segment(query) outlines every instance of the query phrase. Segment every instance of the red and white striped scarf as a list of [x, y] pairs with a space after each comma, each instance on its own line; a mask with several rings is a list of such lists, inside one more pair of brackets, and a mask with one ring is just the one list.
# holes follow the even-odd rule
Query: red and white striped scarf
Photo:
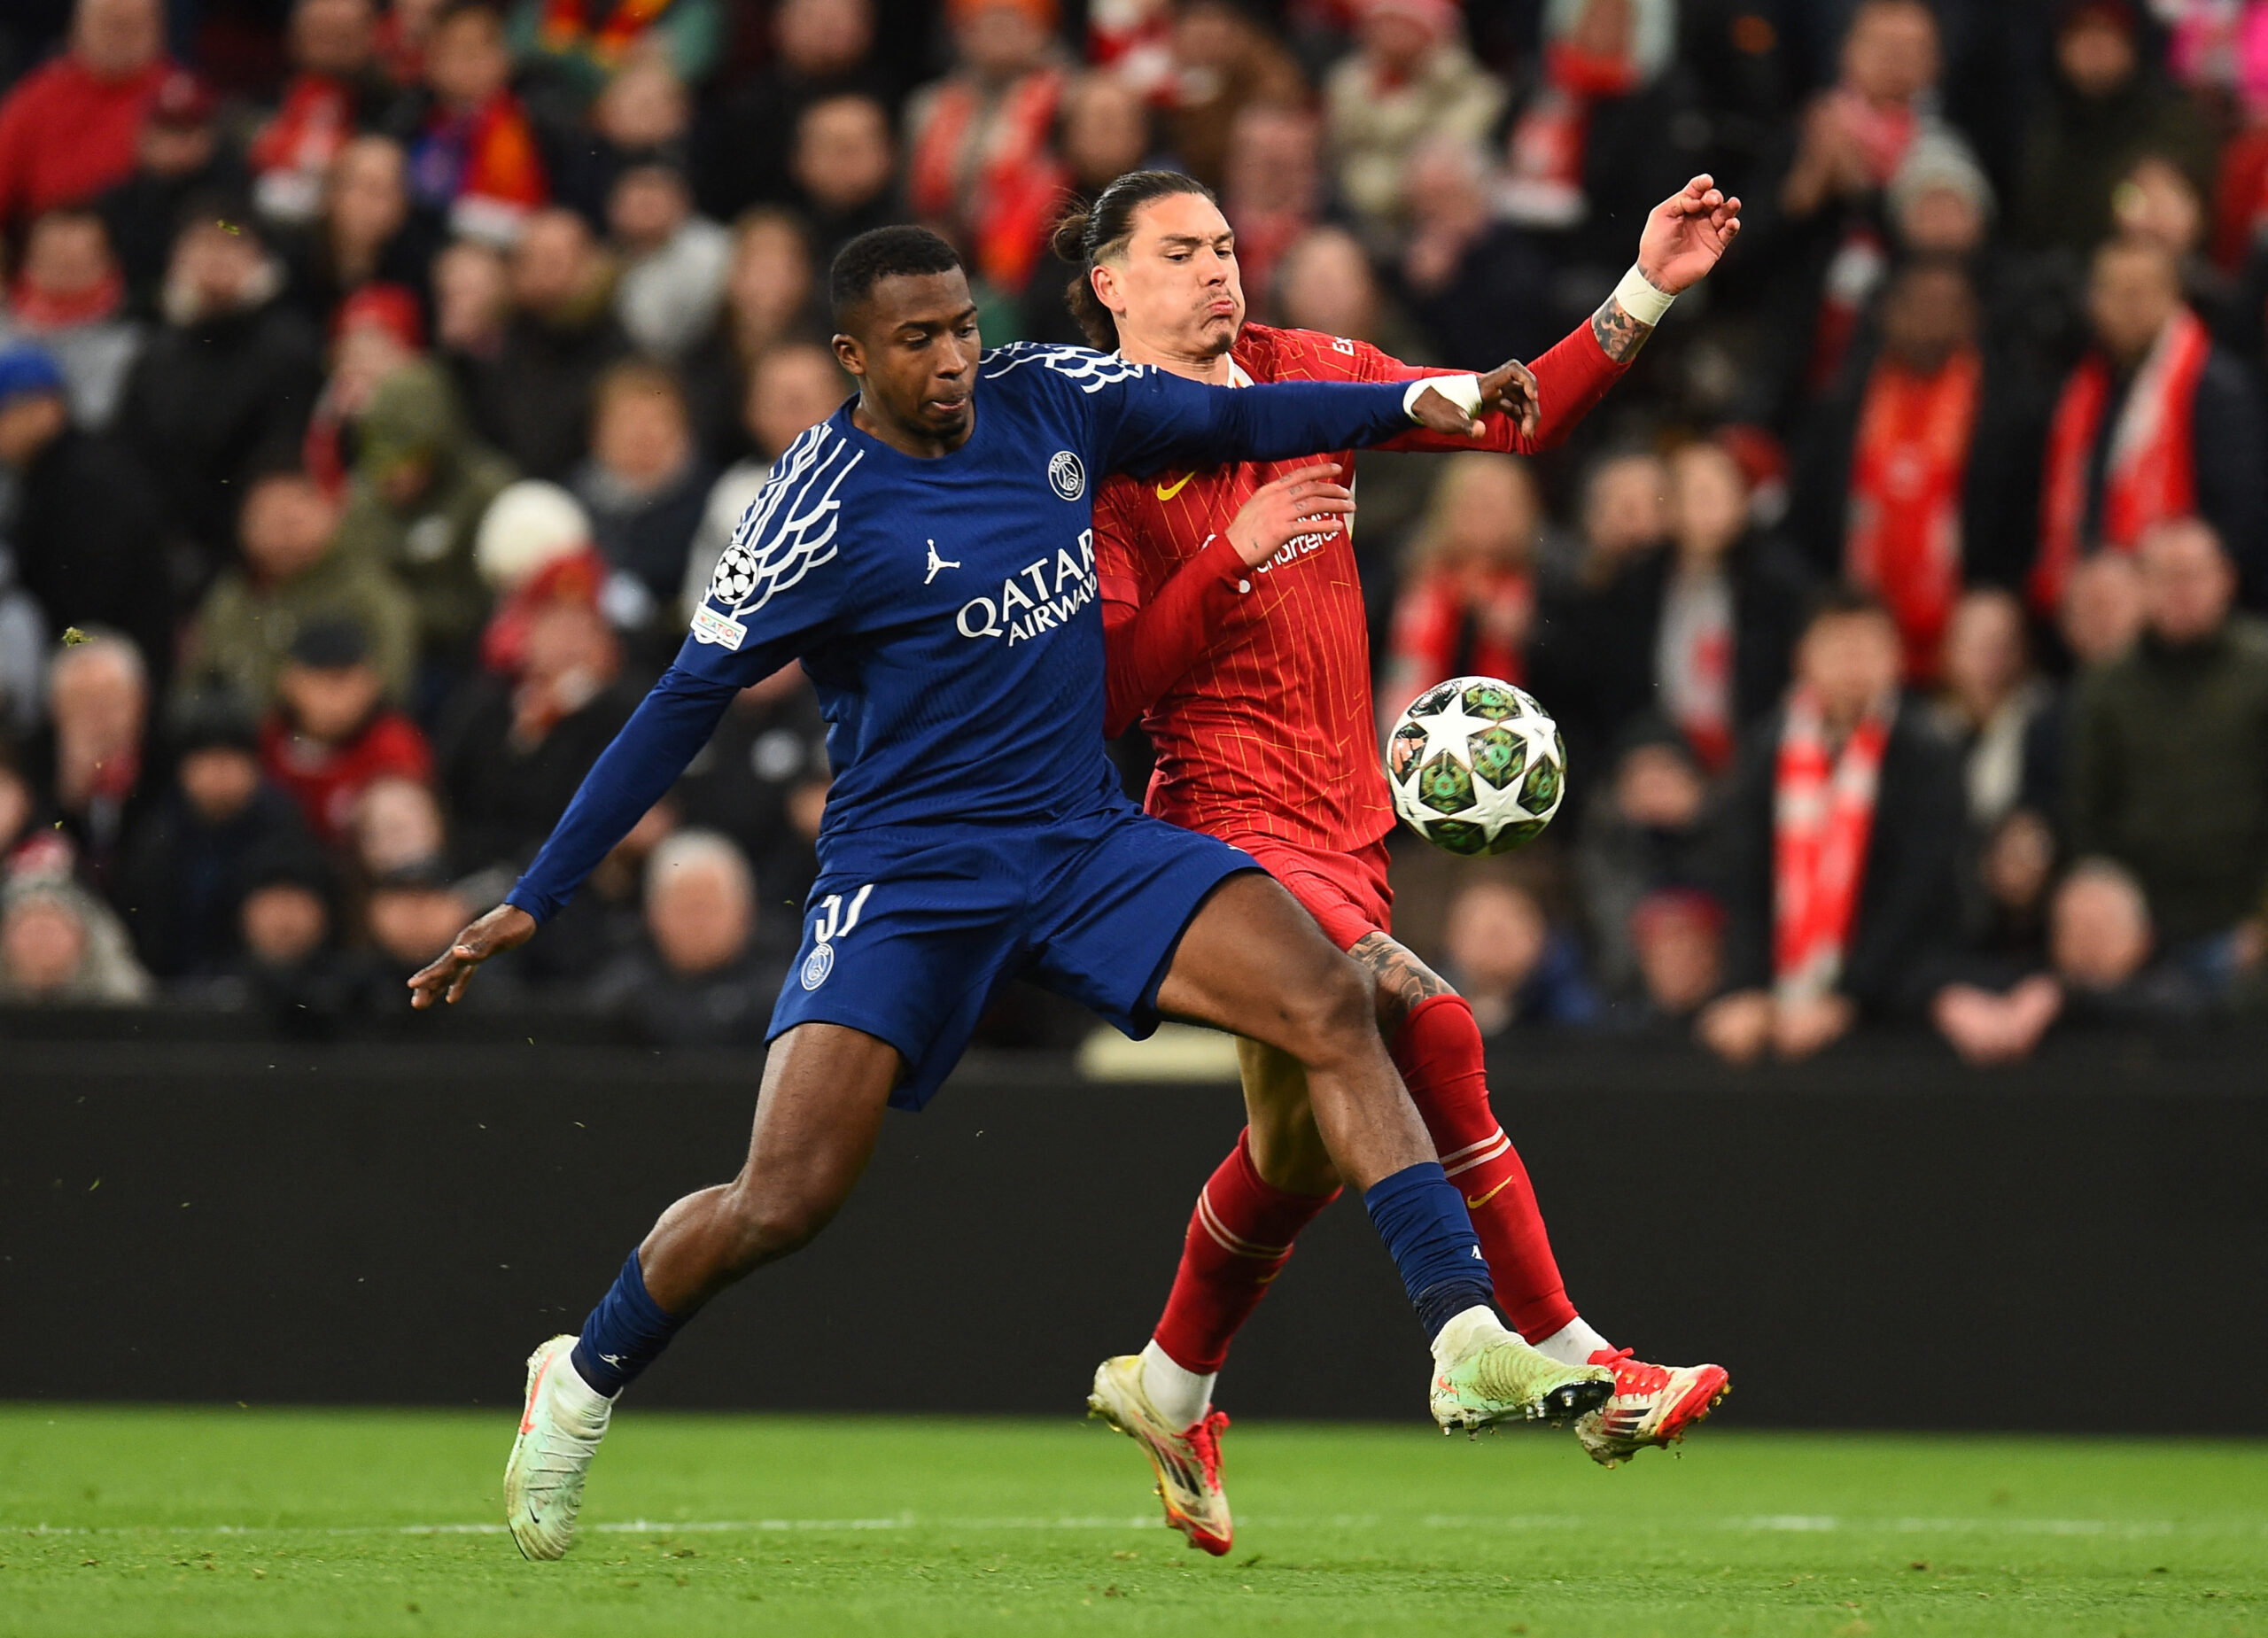
[[1981, 396], [1982, 362], [1977, 348], [1958, 349], [1935, 373], [1922, 377], [1889, 357], [1877, 361], [1868, 377], [1859, 417], [1848, 501], [1845, 565], [1849, 579], [1882, 598], [1899, 629], [1909, 681], [1935, 680], [1941, 636], [1962, 583], [1961, 509], [1967, 461]]
[[1783, 999], [1814, 999], [1830, 993], [1838, 982], [1862, 883], [1864, 862], [1872, 830], [1881, 766], [1894, 708], [1870, 710], [1837, 752], [1830, 749], [1817, 697], [1800, 687], [1790, 695], [1779, 745], [1775, 778], [1774, 896], [1775, 992]]
[[2094, 545], [2131, 551], [2149, 524], [2191, 513], [2196, 501], [2193, 415], [2196, 389], [2210, 353], [2210, 336], [2196, 314], [2184, 307], [2169, 320], [2136, 372], [2110, 437], [2098, 524], [2099, 542], [2083, 541], [2090, 461], [2111, 392], [2109, 368], [2099, 353], [2087, 355], [2069, 377], [2051, 420], [2044, 471], [2039, 545], [2029, 586], [2035, 609], [2053, 614], [2072, 566]]

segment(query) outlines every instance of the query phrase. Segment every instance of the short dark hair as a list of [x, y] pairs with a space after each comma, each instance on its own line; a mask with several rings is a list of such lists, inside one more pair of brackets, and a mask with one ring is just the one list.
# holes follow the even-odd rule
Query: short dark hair
[[1869, 591], [1845, 581], [1837, 581], [1822, 587], [1811, 599], [1803, 629], [1806, 632], [1827, 620], [1856, 617], [1877, 619], [1894, 625], [1895, 622], [1885, 605]]
[[891, 276], [937, 275], [959, 268], [964, 264], [952, 245], [934, 231], [919, 226], [897, 225], [879, 228], [859, 234], [844, 245], [834, 260], [828, 282], [833, 320], [838, 330], [844, 328], [850, 310], [865, 301], [879, 281]]
[[1119, 345], [1115, 318], [1092, 291], [1091, 270], [1099, 262], [1122, 252], [1130, 237], [1138, 209], [1155, 199], [1185, 194], [1198, 196], [1218, 204], [1212, 189], [1184, 173], [1152, 169], [1127, 173], [1107, 185], [1090, 206], [1071, 210], [1060, 220], [1051, 236], [1051, 247], [1056, 256], [1076, 270], [1066, 291], [1066, 300], [1076, 321], [1097, 347], [1107, 351]]

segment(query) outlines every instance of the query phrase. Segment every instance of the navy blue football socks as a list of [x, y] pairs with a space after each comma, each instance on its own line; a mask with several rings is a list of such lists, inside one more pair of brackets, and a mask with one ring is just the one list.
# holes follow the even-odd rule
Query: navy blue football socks
[[1363, 1202], [1396, 1264], [1429, 1343], [1450, 1318], [1472, 1307], [1491, 1303], [1494, 1293], [1487, 1268], [1464, 1201], [1437, 1161], [1414, 1164], [1379, 1181], [1365, 1192]]
[[633, 1250], [607, 1295], [587, 1317], [571, 1358], [577, 1371], [594, 1390], [610, 1398], [638, 1376], [661, 1353], [687, 1317], [670, 1316], [653, 1301], [646, 1288], [637, 1252]]

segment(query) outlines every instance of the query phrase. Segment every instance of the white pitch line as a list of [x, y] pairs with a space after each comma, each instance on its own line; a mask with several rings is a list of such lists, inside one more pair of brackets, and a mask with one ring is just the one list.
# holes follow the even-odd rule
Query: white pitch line
[[[1542, 1514], [1489, 1516], [1429, 1514], [1402, 1521], [1384, 1515], [1247, 1516], [1242, 1522], [1252, 1527], [1370, 1530], [1407, 1522], [1429, 1529], [1509, 1533], [1628, 1528], [1660, 1534], [1695, 1526], [1751, 1533], [2017, 1534], [2132, 1539], [2180, 1536], [2268, 1536], [2268, 1520], [2257, 1518], [2194, 1522], [2089, 1518], [1868, 1517], [1821, 1515], [1732, 1516], [1712, 1519], [1641, 1518]], [[607, 1521], [586, 1526], [596, 1533], [657, 1535], [915, 1531], [1037, 1531], [1153, 1530], [1163, 1527], [1158, 1516], [998, 1517], [923, 1517], [905, 1514], [875, 1518]], [[0, 1525], [0, 1533], [74, 1536], [142, 1534], [258, 1536], [493, 1535], [504, 1533], [506, 1525], [487, 1521], [356, 1526], [158, 1525], [130, 1526]]]

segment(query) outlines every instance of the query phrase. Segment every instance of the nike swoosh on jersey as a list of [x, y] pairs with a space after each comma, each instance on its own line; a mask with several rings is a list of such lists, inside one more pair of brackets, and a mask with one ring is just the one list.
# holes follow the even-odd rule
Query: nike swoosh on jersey
[[1177, 482], [1169, 486], [1161, 484], [1155, 485], [1155, 493], [1160, 501], [1169, 501], [1180, 493], [1191, 482], [1194, 476], [1193, 472], [1185, 475]]

